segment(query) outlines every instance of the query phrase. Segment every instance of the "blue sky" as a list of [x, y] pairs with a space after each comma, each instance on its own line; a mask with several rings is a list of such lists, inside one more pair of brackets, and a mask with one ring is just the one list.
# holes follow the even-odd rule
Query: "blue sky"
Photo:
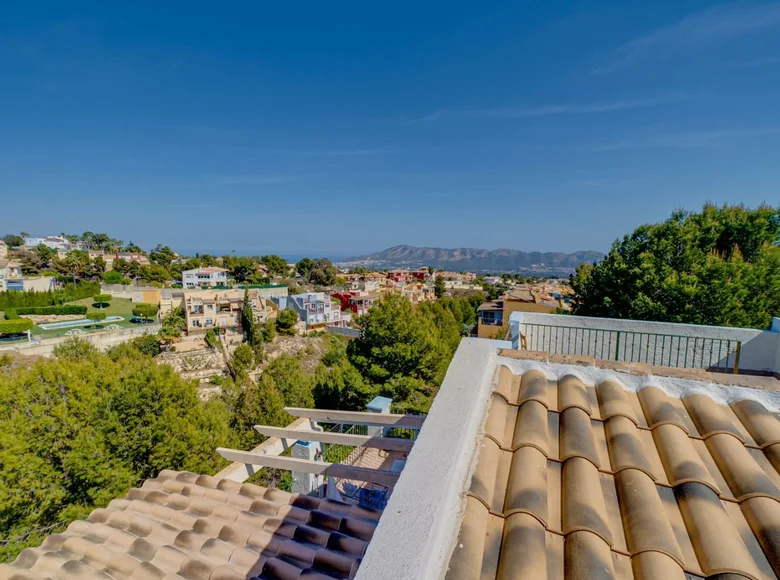
[[0, 232], [26, 230], [36, 234], [97, 230], [150, 247], [159, 241], [184, 251], [345, 255], [402, 244], [556, 251], [601, 250], [640, 223], [664, 219], [675, 207], [698, 208], [706, 201], [778, 204], [780, 175], [780, 3], [642, 2], [293, 2], [31, 2], [5, 7], [0, 20]]

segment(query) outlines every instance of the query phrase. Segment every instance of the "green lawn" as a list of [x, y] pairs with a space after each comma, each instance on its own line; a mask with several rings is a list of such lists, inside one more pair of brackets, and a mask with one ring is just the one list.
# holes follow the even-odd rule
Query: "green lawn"
[[[132, 323], [128, 320], [133, 317], [132, 310], [134, 306], [133, 302], [129, 299], [115, 297], [101, 310], [93, 306], [93, 299], [89, 298], [67, 303], [87, 306], [88, 313], [94, 311], [99, 312], [103, 312], [108, 316], [120, 316], [125, 317], [123, 321], [108, 322], [101, 324], [102, 328], [89, 326], [75, 327], [81, 329], [88, 333], [97, 330], [102, 330], [107, 326], [111, 324], [115, 324], [121, 327], [131, 327], [136, 328], [140, 326]], [[71, 328], [64, 328], [48, 330], [42, 329], [36, 325], [32, 331], [34, 335], [39, 335], [45, 337], [62, 336]]]

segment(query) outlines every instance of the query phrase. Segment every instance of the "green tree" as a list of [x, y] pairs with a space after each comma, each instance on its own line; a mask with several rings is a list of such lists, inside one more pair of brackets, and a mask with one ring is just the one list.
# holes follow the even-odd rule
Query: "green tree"
[[435, 279], [434, 286], [435, 297], [441, 299], [444, 295], [446, 290], [445, 281], [441, 275], [437, 275]]
[[663, 223], [639, 226], [633, 233], [615, 242], [606, 258], [596, 265], [581, 265], [570, 279], [575, 292], [574, 313], [579, 315], [715, 325], [767, 328], [773, 315], [780, 311], [780, 270], [774, 267], [780, 259], [780, 210], [765, 205], [753, 210], [740, 205], [718, 207], [708, 204], [698, 213], [679, 210]]
[[48, 259], [42, 259], [38, 253], [34, 251], [24, 251], [17, 254], [18, 259], [21, 265], [22, 274], [34, 276], [37, 275], [48, 266]]
[[338, 273], [337, 269], [328, 258], [320, 258], [312, 262], [308, 280], [312, 283], [319, 286], [329, 286], [335, 284]]
[[6, 234], [2, 239], [9, 248], [15, 248], [24, 245], [24, 239], [22, 236], [14, 234]]
[[296, 265], [297, 273], [303, 277], [305, 281], [309, 282], [311, 273], [313, 266], [313, 261], [308, 258], [302, 258]]
[[[132, 486], [166, 468], [213, 474], [227, 463], [214, 452], [219, 445], [233, 446], [227, 409], [221, 401], [200, 402], [194, 382], [182, 380], [168, 365], [160, 365], [133, 349], [126, 349], [115, 358], [99, 353], [89, 345], [78, 350], [70, 344], [70, 353], [61, 349], [54, 359], [45, 359], [0, 373], [0, 482], [0, 526], [4, 537], [17, 537], [40, 527], [84, 517], [94, 508], [104, 506], [113, 498], [122, 496]], [[0, 546], [0, 559], [12, 558], [22, 545]]]
[[258, 265], [252, 258], [244, 257], [235, 258], [231, 257], [225, 267], [229, 269], [230, 275], [238, 282], [251, 282], [256, 276], [258, 272]]
[[283, 310], [278, 314], [276, 322], [276, 329], [280, 334], [291, 335], [295, 333], [295, 328], [299, 320], [297, 312], [289, 307]]
[[112, 272], [116, 272], [122, 276], [126, 276], [130, 271], [130, 263], [123, 258], [117, 258], [112, 264]]
[[241, 344], [236, 347], [231, 358], [231, 367], [236, 377], [244, 377], [255, 367], [254, 353], [251, 347], [246, 344]]
[[103, 273], [102, 275], [102, 279], [105, 284], [112, 284], [129, 285], [132, 281], [126, 278], [119, 272], [115, 270], [111, 270]]
[[136, 262], [132, 262], [130, 266], [130, 272], [132, 273], [136, 270], [136, 276], [147, 282], [162, 284], [172, 279], [169, 271], [164, 266], [154, 263], [147, 266], [139, 266]]
[[112, 295], [108, 294], [97, 294], [92, 297], [94, 302], [98, 308], [102, 309], [106, 305], [112, 300]]
[[159, 306], [155, 304], [139, 303], [133, 307], [132, 312], [134, 316], [144, 318], [142, 319], [148, 320], [156, 317], [159, 310]]
[[107, 318], [106, 313], [102, 312], [93, 312], [95, 311], [87, 313], [86, 318], [96, 323], [103, 321]]
[[181, 333], [186, 329], [186, 321], [183, 307], [178, 307], [173, 309], [163, 317], [161, 328], [157, 335], [159, 341], [163, 344], [168, 345], [176, 341], [181, 337]]
[[288, 272], [288, 266], [286, 260], [277, 255], [265, 255], [260, 258], [260, 261], [268, 268], [270, 276], [287, 276]]
[[314, 403], [317, 408], [343, 410], [364, 411], [368, 404], [378, 392], [362, 376], [358, 370], [345, 360], [335, 366], [328, 368], [324, 365], [319, 366], [316, 373], [313, 394]]
[[269, 319], [266, 322], [263, 328], [263, 338], [264, 342], [271, 342], [274, 340], [276, 333], [276, 327], [275, 322]]
[[150, 261], [160, 266], [166, 270], [170, 268], [172, 261], [176, 258], [176, 254], [170, 247], [159, 244], [149, 253]]
[[153, 334], [143, 334], [143, 335], [132, 340], [130, 344], [141, 353], [153, 357], [161, 353], [161, 348], [159, 342]]
[[286, 406], [293, 407], [314, 407], [314, 402], [312, 395], [313, 380], [311, 376], [305, 373], [299, 358], [286, 354], [282, 354], [265, 366], [263, 374], [271, 377], [282, 395]]
[[388, 293], [380, 298], [368, 312], [359, 319], [360, 336], [348, 345], [347, 353], [350, 361], [370, 383], [381, 384], [396, 376], [407, 376], [422, 379], [425, 383], [440, 384], [449, 361], [448, 347], [442, 341], [432, 319], [413, 307], [409, 300], [399, 293]]

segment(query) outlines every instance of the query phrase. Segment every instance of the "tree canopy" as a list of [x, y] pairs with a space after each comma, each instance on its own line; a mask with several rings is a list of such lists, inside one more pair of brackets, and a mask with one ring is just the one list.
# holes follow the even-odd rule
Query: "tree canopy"
[[780, 209], [764, 205], [753, 210], [740, 205], [718, 207], [708, 203], [700, 212], [676, 211], [664, 223], [640, 225], [634, 232], [615, 242], [606, 258], [596, 265], [582, 264], [570, 280], [576, 293], [574, 313], [579, 315], [715, 325], [767, 328], [780, 309]]
[[[216, 446], [232, 444], [227, 409], [219, 400], [203, 403], [198, 398], [195, 384], [180, 378], [169, 366], [157, 364], [127, 345], [108, 354], [101, 354], [84, 341], [71, 341], [58, 348], [55, 358], [0, 372], [0, 524], [4, 537], [15, 537], [35, 528], [86, 516], [92, 509], [124, 494], [128, 488], [166, 468], [190, 470], [201, 473], [213, 473], [226, 463], [215, 452]], [[0, 546], [0, 558], [16, 554], [21, 545]], [[40, 542], [41, 536], [32, 536], [31, 543]]]

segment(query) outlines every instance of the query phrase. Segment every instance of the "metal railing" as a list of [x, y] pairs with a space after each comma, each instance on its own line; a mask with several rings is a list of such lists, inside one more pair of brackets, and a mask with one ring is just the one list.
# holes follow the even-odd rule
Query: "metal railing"
[[525, 323], [521, 324], [521, 344], [524, 349], [564, 355], [589, 355], [601, 360], [644, 363], [654, 366], [689, 368], [703, 368], [711, 371], [738, 373], [742, 343], [734, 339], [701, 337], [622, 330]]

